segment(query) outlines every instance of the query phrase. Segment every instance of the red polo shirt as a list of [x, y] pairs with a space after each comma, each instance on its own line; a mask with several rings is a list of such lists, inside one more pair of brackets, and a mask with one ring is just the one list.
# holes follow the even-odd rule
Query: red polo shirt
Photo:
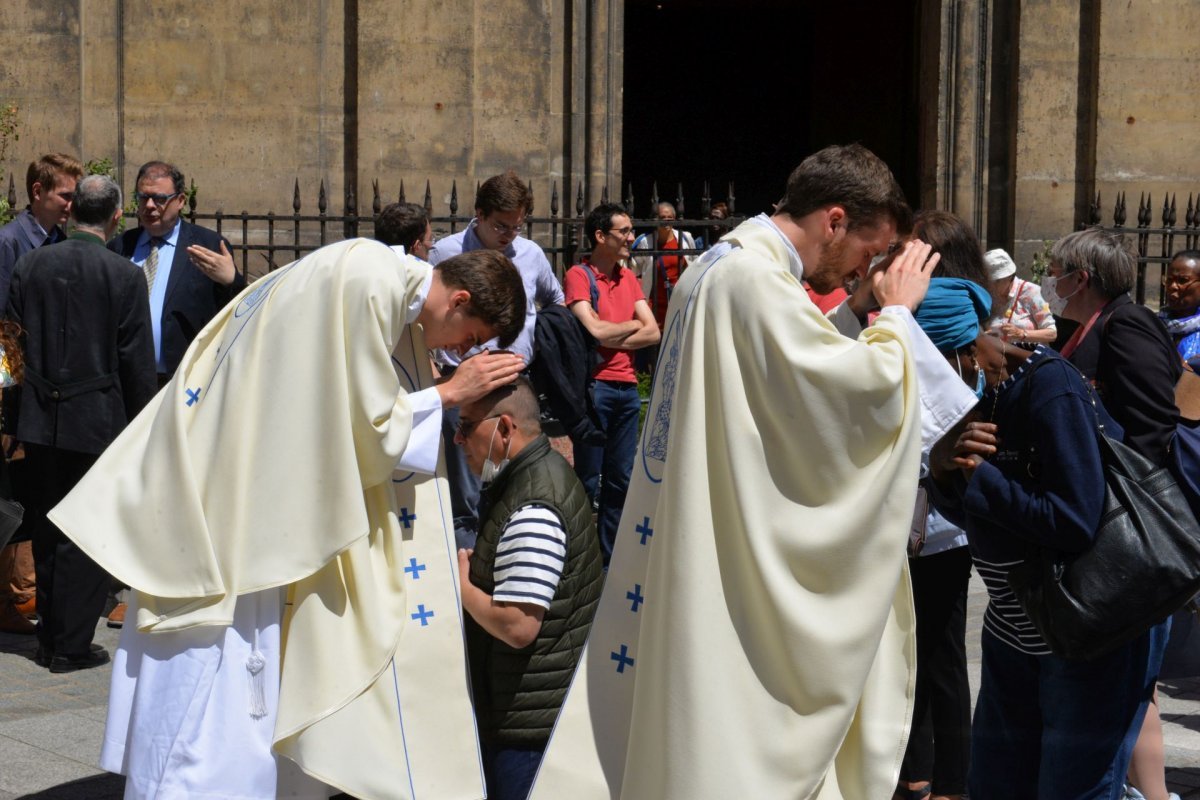
[[[594, 268], [585, 260], [582, 264], [574, 266], [566, 273], [564, 280], [565, 303], [569, 307], [580, 301], [591, 303], [591, 289], [585, 270], [590, 270], [595, 278], [598, 292], [598, 306], [595, 310], [600, 319], [610, 322], [624, 322], [635, 318], [634, 306], [637, 301], [645, 299], [639, 280], [631, 270], [619, 265], [615, 280]], [[599, 380], [636, 383], [632, 351], [600, 347], [598, 351], [604, 360], [597, 370], [594, 377]]]

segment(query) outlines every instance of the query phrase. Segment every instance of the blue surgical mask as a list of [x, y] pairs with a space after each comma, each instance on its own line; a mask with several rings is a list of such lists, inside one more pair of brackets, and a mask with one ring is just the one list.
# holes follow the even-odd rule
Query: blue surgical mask
[[[976, 375], [976, 383], [974, 391], [977, 399], [982, 399], [986, 389], [986, 377], [984, 371], [979, 367], [977, 363], [973, 361], [975, 363]], [[965, 383], [965, 376], [963, 376], [961, 361], [956, 350], [956, 355], [955, 362], [958, 368], [960, 378], [963, 378]]]

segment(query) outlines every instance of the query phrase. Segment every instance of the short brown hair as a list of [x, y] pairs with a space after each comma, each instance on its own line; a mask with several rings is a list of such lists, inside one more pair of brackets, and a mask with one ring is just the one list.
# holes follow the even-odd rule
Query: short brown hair
[[524, 184], [512, 169], [502, 174], [490, 177], [478, 189], [475, 200], [475, 208], [485, 216], [497, 211], [510, 211], [520, 209], [526, 214], [532, 213], [533, 205], [533, 195], [529, 188]]
[[912, 228], [912, 235], [930, 245], [935, 253], [940, 254], [940, 259], [933, 271], [933, 277], [961, 278], [972, 281], [990, 290], [991, 282], [981, 246], [973, 229], [963, 220], [953, 213], [939, 210], [926, 210], [918, 213], [915, 217]]
[[1104, 297], [1112, 299], [1128, 292], [1134, 287], [1136, 280], [1136, 260], [1131, 250], [1129, 241], [1123, 234], [1107, 232], [1097, 227], [1071, 233], [1058, 240], [1052, 247], [1050, 255], [1052, 261], [1059, 263], [1065, 273], [1084, 271], [1089, 274], [1091, 283]]
[[26, 177], [26, 185], [29, 202], [33, 201], [33, 185], [37, 183], [47, 190], [54, 190], [59, 175], [73, 177], [77, 180], [83, 176], [84, 172], [83, 166], [80, 161], [69, 155], [61, 153], [50, 153], [29, 164]]
[[866, 226], [873, 226], [887, 218], [893, 220], [900, 231], [907, 231], [911, 224], [912, 215], [901, 188], [885, 163], [861, 144], [826, 147], [807, 158], [789, 175], [785, 197], [776, 208], [776, 213], [784, 213], [798, 219], [820, 209], [833, 205], [843, 206], [848, 216], [848, 228], [852, 230]]
[[527, 302], [522, 278], [512, 262], [501, 253], [486, 248], [460, 254], [439, 263], [433, 268], [439, 271], [442, 283], [448, 288], [467, 290], [471, 298], [467, 310], [468, 315], [482, 320], [496, 330], [496, 336], [502, 348], [509, 346], [523, 329], [526, 320]]
[[528, 378], [522, 375], [517, 377], [512, 383], [498, 387], [471, 405], [480, 408], [487, 408], [493, 415], [503, 413], [509, 414], [518, 427], [527, 435], [533, 436], [541, 433], [540, 414], [540, 407], [536, 391]]
[[175, 165], [159, 160], [154, 160], [145, 163], [140, 167], [135, 180], [135, 189], [145, 179], [154, 180], [160, 178], [167, 177], [171, 179], [175, 193], [180, 194], [186, 191], [185, 176]]
[[413, 203], [393, 203], [383, 208], [375, 220], [374, 227], [375, 239], [390, 246], [403, 246], [409, 253], [415, 242], [421, 241], [430, 222], [429, 214], [423, 206]]

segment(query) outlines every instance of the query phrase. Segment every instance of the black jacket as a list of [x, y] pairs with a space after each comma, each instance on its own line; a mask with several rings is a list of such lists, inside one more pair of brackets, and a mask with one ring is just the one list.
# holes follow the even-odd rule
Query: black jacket
[[6, 423], [20, 441], [90, 454], [99, 454], [155, 394], [157, 386], [146, 282], [142, 271], [125, 259], [107, 251], [98, 238], [79, 232], [63, 242], [34, 250], [21, 257], [13, 270], [6, 316], [24, 329], [21, 337], [25, 361], [25, 377]]
[[[245, 286], [244, 276], [239, 272], [230, 286], [223, 286], [213, 281], [192, 264], [186, 253], [187, 247], [195, 243], [218, 253], [224, 237], [212, 231], [181, 220], [179, 233], [172, 264], [161, 317], [161, 331], [162, 355], [167, 375], [173, 374], [187, 348], [198, 333], [228, 301], [237, 295]], [[139, 226], [113, 239], [108, 245], [109, 249], [127, 258], [132, 258], [143, 229]]]
[[1167, 464], [1169, 446], [1178, 422], [1178, 413], [1175, 403], [1175, 388], [1182, 371], [1181, 359], [1163, 323], [1148, 309], [1133, 302], [1128, 295], [1121, 295], [1110, 302], [1069, 359], [1086, 377], [1094, 382], [1108, 412], [1125, 431], [1124, 443], [1158, 464]]
[[594, 404], [591, 388], [594, 382], [592, 376], [602, 359], [596, 349], [596, 341], [567, 307], [556, 303], [542, 308], [537, 314], [534, 337], [535, 349], [530, 369], [530, 377], [537, 391], [546, 397], [550, 412], [559, 420], [574, 442], [600, 446], [606, 440]]

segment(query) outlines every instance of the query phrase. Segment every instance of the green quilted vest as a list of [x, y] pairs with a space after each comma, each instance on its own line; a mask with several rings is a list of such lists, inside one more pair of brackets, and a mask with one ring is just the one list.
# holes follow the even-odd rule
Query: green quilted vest
[[516, 509], [533, 502], [553, 509], [563, 521], [567, 536], [566, 560], [560, 583], [534, 643], [518, 651], [491, 636], [466, 614], [467, 644], [476, 714], [483, 741], [504, 746], [537, 746], [546, 742], [558, 714], [590, 628], [603, 583], [601, 555], [588, 497], [570, 465], [550, 447], [549, 440], [543, 435], [523, 449], [485, 489], [481, 511], [481, 527], [470, 565], [470, 580], [489, 595], [494, 591], [493, 568], [496, 549], [507, 521]]

